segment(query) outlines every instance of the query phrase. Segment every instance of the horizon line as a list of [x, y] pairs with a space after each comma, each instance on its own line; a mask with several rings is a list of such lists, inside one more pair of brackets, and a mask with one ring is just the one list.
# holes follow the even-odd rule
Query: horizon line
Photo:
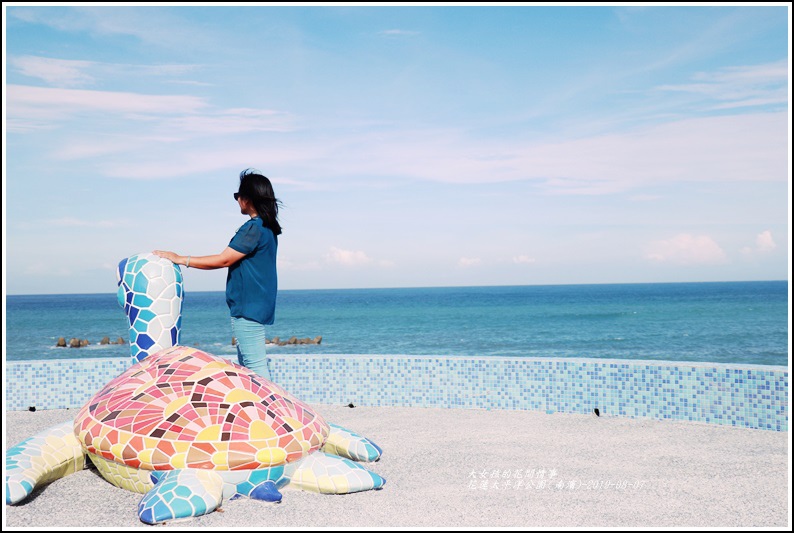
[[[525, 287], [585, 286], [628, 285], [675, 284], [737, 283], [788, 282], [788, 279], [758, 279], [756, 280], [723, 280], [701, 281], [661, 281], [627, 282], [576, 283], [515, 284], [454, 285], [382, 287], [345, 287], [286, 289], [278, 289], [278, 292], [338, 291], [377, 290], [404, 290], [427, 289], [492, 288]], [[105, 292], [93, 292], [43, 293], [8, 293], [4, 291], [4, 297], [11, 296], [71, 296], [115, 294], [116, 290]], [[189, 291], [193, 293], [212, 293], [216, 292], [223, 293], [224, 289], [216, 290], [203, 290]]]

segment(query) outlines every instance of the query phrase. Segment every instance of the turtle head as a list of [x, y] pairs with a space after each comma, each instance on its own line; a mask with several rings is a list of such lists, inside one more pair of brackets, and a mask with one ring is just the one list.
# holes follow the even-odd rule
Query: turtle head
[[117, 296], [119, 305], [123, 308], [129, 322], [129, 340], [133, 364], [160, 350], [179, 344], [180, 340], [183, 283], [180, 267], [170, 261], [150, 253], [136, 254], [120, 261], [117, 271]]

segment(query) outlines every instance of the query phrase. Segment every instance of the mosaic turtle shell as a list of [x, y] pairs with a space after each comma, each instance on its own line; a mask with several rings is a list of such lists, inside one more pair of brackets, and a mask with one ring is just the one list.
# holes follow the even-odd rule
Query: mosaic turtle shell
[[169, 470], [186, 468], [221, 470], [248, 470], [272, 467], [295, 461], [321, 447], [329, 434], [329, 425], [308, 406], [275, 384], [261, 379], [247, 368], [190, 347], [178, 346], [157, 353], [134, 365], [110, 382], [81, 409], [75, 420], [75, 434], [88, 452], [134, 468], [150, 470]]

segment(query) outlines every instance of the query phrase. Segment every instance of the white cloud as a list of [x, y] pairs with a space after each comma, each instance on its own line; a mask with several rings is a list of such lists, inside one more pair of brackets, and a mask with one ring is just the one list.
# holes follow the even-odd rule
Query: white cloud
[[[9, 129], [18, 132], [62, 126], [70, 119], [80, 115], [82, 122], [79, 132], [87, 132], [76, 136], [70, 135], [60, 143], [55, 157], [74, 159], [116, 152], [128, 145], [127, 151], [135, 154], [136, 161], [140, 161], [140, 153], [146, 153], [145, 145], [156, 147], [165, 142], [181, 141], [199, 137], [258, 132], [284, 132], [294, 130], [293, 119], [289, 114], [269, 109], [236, 108], [212, 110], [204, 98], [182, 95], [147, 95], [135, 93], [47, 88], [12, 85], [7, 90]], [[99, 131], [91, 119], [99, 120], [99, 125], [105, 125], [108, 119], [127, 121], [122, 128], [112, 132]], [[143, 134], [129, 129], [133, 121], [147, 130]]]
[[6, 120], [6, 129], [8, 132], [21, 133], [26, 133], [39, 132], [56, 129], [56, 126], [47, 120], [34, 119], [29, 117], [27, 118], [22, 118], [8, 117]]
[[28, 113], [34, 116], [50, 115], [54, 118], [65, 118], [76, 112], [92, 111], [106, 113], [131, 114], [163, 114], [167, 115], [195, 113], [208, 106], [204, 98], [187, 95], [146, 95], [137, 93], [34, 87], [35, 86], [8, 85], [6, 92], [8, 111], [10, 115], [19, 116]]
[[94, 82], [94, 78], [83, 71], [95, 64], [90, 61], [66, 60], [35, 56], [18, 56], [9, 58], [9, 65], [25, 76], [41, 79], [47, 83], [61, 87], [69, 87], [85, 85]]
[[662, 198], [662, 196], [657, 194], [636, 194], [629, 197], [629, 200], [635, 202], [652, 202], [658, 200]]
[[716, 72], [704, 72], [694, 75], [694, 84], [667, 85], [656, 87], [658, 91], [687, 93], [707, 98], [707, 102], [718, 101], [716, 105], [706, 103], [709, 109], [725, 109], [775, 104], [784, 105], [788, 100], [787, 84], [788, 80], [788, 65], [786, 61], [779, 61], [773, 63], [749, 66], [727, 67]]
[[767, 253], [772, 251], [778, 247], [772, 236], [771, 231], [767, 230], [757, 235], [755, 242], [755, 247], [745, 247], [741, 250], [743, 254], [760, 253]]
[[277, 261], [278, 270], [301, 271], [315, 271], [321, 269], [321, 265], [318, 261], [299, 262], [278, 256]]
[[132, 223], [128, 220], [105, 220], [93, 221], [75, 218], [73, 217], [65, 217], [57, 219], [52, 219], [43, 221], [47, 226], [64, 227], [84, 227], [107, 228], [132, 227]]
[[171, 80], [166, 83], [186, 85], [201, 87], [212, 87], [216, 85], [212, 83], [193, 80]]
[[[376, 134], [369, 130], [318, 137], [313, 132], [334, 129], [315, 129], [301, 137], [286, 139], [275, 134], [296, 130], [301, 117], [270, 109], [214, 109], [205, 98], [187, 95], [147, 95], [135, 93], [63, 89], [10, 85], [7, 89], [7, 127], [12, 133], [56, 127], [79, 115], [83, 120], [80, 131], [59, 143], [57, 156], [71, 159], [97, 157], [109, 153], [119, 154], [112, 165], [113, 176], [140, 178], [168, 178], [189, 173], [184, 170], [200, 155], [202, 160], [216, 161], [203, 171], [229, 159], [229, 150], [240, 149], [222, 141], [223, 135], [268, 133], [267, 143], [252, 136], [251, 142], [267, 153], [267, 159], [294, 173], [297, 166], [303, 176], [399, 176], [405, 179], [460, 183], [482, 183], [535, 180], [540, 190], [552, 194], [598, 195], [637, 190], [649, 184], [712, 181], [784, 181], [788, 176], [787, 113], [762, 113], [681, 120], [614, 134], [551, 142], [484, 140], [458, 129], [386, 130], [381, 125]], [[104, 129], [109, 119], [125, 119], [145, 131], [130, 131], [129, 157], [121, 156], [124, 140], [110, 141]], [[754, 70], [725, 72], [724, 79], [777, 79], [776, 66]], [[212, 136], [213, 142], [204, 146], [186, 141]], [[163, 157], [163, 141], [185, 141], [168, 146], [167, 157]], [[172, 163], [179, 167], [175, 174], [165, 167]], [[176, 65], [171, 69], [190, 68]]]
[[226, 134], [254, 132], [277, 131], [285, 132], [292, 129], [289, 116], [285, 113], [278, 112], [273, 110], [253, 109], [228, 109], [213, 114], [189, 115], [171, 119], [164, 124], [164, 128], [187, 133], [192, 135], [201, 134], [221, 135]]
[[89, 220], [72, 217], [63, 217], [55, 219], [36, 219], [32, 221], [23, 221], [15, 223], [15, 227], [19, 229], [26, 230], [44, 228], [97, 228], [104, 229], [131, 228], [135, 226], [132, 221], [126, 219], [106, 220]]
[[324, 258], [326, 262], [343, 266], [350, 267], [374, 265], [381, 267], [390, 267], [394, 265], [393, 262], [385, 260], [376, 260], [368, 256], [365, 252], [357, 250], [346, 250], [334, 247], [331, 247], [329, 251]]
[[94, 158], [110, 154], [128, 152], [138, 149], [142, 151], [147, 144], [166, 144], [175, 142], [181, 139], [170, 137], [155, 137], [119, 135], [106, 135], [96, 138], [80, 138], [73, 140], [66, 140], [51, 154], [57, 159], [65, 161]]
[[[452, 183], [473, 184], [533, 180], [547, 193], [595, 195], [629, 191], [661, 183], [718, 181], [722, 182], [783, 181], [788, 177], [787, 114], [783, 112], [700, 118], [665, 123], [628, 132], [551, 142], [531, 142], [477, 139], [461, 131], [451, 129], [380, 131], [375, 135], [348, 136], [325, 141], [321, 146], [307, 146], [308, 152], [323, 156], [322, 172], [332, 167], [339, 174], [377, 176], [386, 173], [407, 178]], [[368, 158], [361, 158], [359, 153], [368, 153]]]
[[758, 251], [764, 252], [768, 252], [774, 250], [777, 246], [773, 239], [770, 231], [766, 230], [757, 236], [756, 241], [756, 247]]
[[673, 263], [682, 265], [705, 264], [713, 264], [725, 262], [727, 256], [720, 246], [709, 236], [703, 235], [680, 234], [670, 239], [652, 242], [648, 247], [645, 255], [646, 259], [656, 262], [665, 263]]
[[641, 184], [678, 182], [723, 181], [779, 181], [786, 179], [785, 114], [759, 114], [686, 120], [659, 125], [627, 133], [600, 136], [584, 139], [530, 147], [517, 159], [516, 164], [538, 178], [545, 178], [547, 187], [553, 191], [565, 193], [596, 194], [627, 190]]
[[180, 16], [178, 10], [171, 10], [166, 7], [158, 7], [156, 16], [152, 16], [150, 9], [133, 6], [115, 6], [111, 9], [101, 6], [54, 7], [47, 9], [39, 9], [35, 7], [20, 7], [9, 12], [10, 16], [29, 22], [47, 25], [58, 30], [68, 32], [85, 32], [95, 36], [114, 35], [130, 36], [145, 43], [176, 49], [190, 43], [198, 49], [209, 42], [220, 42], [220, 38], [212, 27], [205, 25], [197, 26], [190, 24], [186, 17]]
[[22, 55], [9, 57], [8, 62], [10, 67], [22, 75], [38, 79], [50, 85], [61, 88], [71, 88], [96, 84], [97, 80], [132, 78], [139, 79], [146, 77], [169, 83], [197, 86], [213, 86], [208, 82], [187, 79], [168, 79], [162, 80], [162, 78], [180, 78], [204, 68], [202, 64], [168, 64], [148, 65], [98, 62], [94, 61], [63, 59], [42, 56]]
[[[102, 166], [103, 173], [108, 177], [145, 180], [152, 179], [169, 179], [211, 172], [225, 172], [229, 175], [236, 175], [241, 169], [253, 166], [258, 167], [257, 161], [267, 162], [268, 167], [281, 167], [300, 159], [301, 149], [299, 145], [290, 146], [275, 144], [264, 146], [255, 142], [249, 146], [240, 146], [241, 143], [222, 142], [218, 139], [209, 139], [210, 145], [193, 144], [187, 149], [178, 146], [150, 145], [149, 152], [132, 159], [118, 157], [111, 163]], [[313, 189], [313, 184], [300, 180], [268, 176], [276, 184], [285, 184], [298, 187], [303, 183], [305, 189]]]
[[[136, 136], [141, 142], [130, 143], [129, 157], [117, 156], [107, 171], [118, 177], [147, 179], [170, 178], [227, 167], [259, 160], [301, 175], [303, 180], [321, 183], [335, 176], [397, 176], [406, 179], [459, 183], [489, 183], [528, 180], [537, 182], [539, 190], [551, 194], [600, 195], [641, 189], [646, 186], [679, 182], [719, 181], [723, 182], [782, 181], [787, 179], [786, 114], [761, 114], [697, 119], [668, 123], [623, 134], [605, 135], [552, 143], [528, 143], [477, 140], [457, 130], [396, 130], [373, 135], [369, 132], [329, 137], [306, 136], [288, 139], [277, 134], [290, 129], [299, 118], [272, 110], [241, 109], [209, 110], [201, 99], [183, 101], [176, 98], [175, 105], [156, 100], [139, 106], [146, 109], [167, 108], [160, 116], [152, 110], [145, 134]], [[90, 155], [102, 145], [113, 151], [122, 144], [83, 135], [64, 141], [58, 151], [65, 156]], [[267, 143], [253, 135], [245, 141], [226, 142], [223, 136], [241, 132], [268, 133]], [[71, 106], [52, 107], [42, 101], [41, 113], [65, 113]], [[122, 97], [118, 108], [110, 112], [132, 112]], [[13, 93], [8, 97], [12, 119], [17, 114]], [[213, 142], [197, 144], [188, 140], [211, 137]], [[34, 109], [24, 116], [31, 121], [38, 117]], [[70, 91], [84, 94], [91, 106], [91, 91]], [[182, 143], [163, 141], [167, 136]], [[639, 195], [635, 200], [655, 198]]]
[[530, 258], [529, 256], [525, 255], [519, 255], [512, 258], [513, 263], [518, 264], [532, 264], [536, 262], [536, 258]]
[[410, 30], [394, 29], [389, 29], [378, 32], [382, 35], [393, 36], [406, 36], [415, 35], [420, 32]]
[[458, 266], [464, 268], [479, 266], [482, 262], [480, 258], [475, 258], [461, 257], [458, 261]]

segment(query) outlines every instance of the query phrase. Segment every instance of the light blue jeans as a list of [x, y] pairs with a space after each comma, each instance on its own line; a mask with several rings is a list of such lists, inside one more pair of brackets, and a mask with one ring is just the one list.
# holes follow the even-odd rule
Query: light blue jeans
[[266, 347], [265, 326], [257, 322], [241, 317], [231, 317], [232, 334], [236, 338], [237, 344], [238, 360], [240, 365], [244, 366], [267, 380], [273, 381], [268, 367], [268, 359], [266, 353]]

